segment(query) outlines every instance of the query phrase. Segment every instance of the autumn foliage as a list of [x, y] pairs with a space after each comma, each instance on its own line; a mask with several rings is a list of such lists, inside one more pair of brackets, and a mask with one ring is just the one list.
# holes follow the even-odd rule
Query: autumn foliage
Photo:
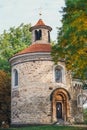
[[11, 91], [10, 93], [11, 86], [10, 79], [8, 75], [8, 73], [7, 75], [4, 71], [0, 70], [0, 126], [3, 121], [10, 123], [10, 113], [11, 109], [10, 111], [11, 108], [10, 103], [11, 105], [10, 101], [11, 103]]
[[61, 58], [65, 59], [66, 64], [67, 68], [67, 69], [72, 71], [74, 75], [74, 77], [79, 78], [83, 80], [87, 79], [87, 1], [85, 0], [65, 0], [65, 2], [66, 6], [63, 9], [62, 14], [63, 12], [62, 24], [63, 24], [61, 28], [59, 28], [58, 37], [58, 42], [53, 48], [53, 53], [52, 53], [55, 63], [56, 61], [57, 63], [61, 56]]

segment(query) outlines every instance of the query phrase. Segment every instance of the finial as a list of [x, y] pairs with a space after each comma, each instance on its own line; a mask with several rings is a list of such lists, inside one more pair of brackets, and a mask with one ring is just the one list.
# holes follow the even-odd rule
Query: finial
[[40, 11], [39, 14], [40, 19], [42, 15], [42, 8], [40, 6], [39, 11]]

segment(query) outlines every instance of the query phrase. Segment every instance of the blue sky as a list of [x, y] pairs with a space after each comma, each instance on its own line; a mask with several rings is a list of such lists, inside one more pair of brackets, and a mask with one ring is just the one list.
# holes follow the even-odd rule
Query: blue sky
[[62, 15], [59, 11], [61, 10], [61, 7], [64, 7], [64, 0], [0, 0], [0, 34], [3, 33], [4, 28], [6, 30], [7, 30], [11, 27], [15, 26], [16, 27], [20, 25], [22, 23], [26, 24], [31, 23], [33, 25], [37, 22], [40, 17], [39, 18], [40, 7], [41, 9], [42, 15], [41, 17], [45, 23], [45, 24], [50, 25], [53, 29], [52, 33], [51, 31], [51, 36], [52, 40], [56, 40], [57, 35], [57, 31], [56, 27], [60, 27], [61, 26], [61, 22], [60, 21], [62, 17]]

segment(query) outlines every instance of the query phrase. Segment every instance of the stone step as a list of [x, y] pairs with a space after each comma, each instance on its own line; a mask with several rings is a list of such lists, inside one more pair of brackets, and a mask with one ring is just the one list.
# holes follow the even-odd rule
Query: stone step
[[70, 123], [66, 121], [62, 120], [64, 119], [59, 119], [56, 123], [55, 125], [70, 125]]

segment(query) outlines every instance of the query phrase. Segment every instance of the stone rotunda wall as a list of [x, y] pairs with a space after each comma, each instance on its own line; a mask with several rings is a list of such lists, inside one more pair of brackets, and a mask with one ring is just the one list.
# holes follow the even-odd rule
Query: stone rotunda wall
[[[71, 80], [69, 75], [66, 70], [64, 78], [66, 77], [66, 81], [68, 82], [62, 83], [57, 83], [55, 82], [54, 73], [54, 63], [49, 55], [48, 59], [50, 58], [50, 60], [31, 60], [33, 61], [23, 62], [22, 60], [24, 60], [25, 59], [21, 59], [21, 61], [20, 63], [20, 58], [16, 59], [15, 64], [18, 60], [19, 63], [15, 65], [14, 66], [14, 61], [13, 64], [12, 71], [15, 69], [17, 69], [19, 78], [18, 81], [18, 87], [16, 88], [13, 87], [12, 90], [12, 108], [11, 106], [12, 122], [14, 124], [34, 124], [32, 123], [41, 124], [48, 124], [53, 123], [52, 120], [52, 108], [51, 93], [56, 89], [62, 87], [60, 88], [65, 88], [66, 90], [71, 91], [70, 88], [70, 84]], [[65, 69], [65, 65], [64, 62], [59, 62], [59, 65], [64, 67]]]

